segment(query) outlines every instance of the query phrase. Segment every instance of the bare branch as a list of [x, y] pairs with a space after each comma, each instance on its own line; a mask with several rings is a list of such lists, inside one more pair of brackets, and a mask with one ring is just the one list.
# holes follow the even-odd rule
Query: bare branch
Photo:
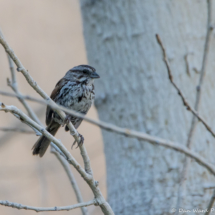
[[213, 206], [215, 199], [215, 188], [212, 196], [208, 205], [207, 210], [205, 213], [205, 215], [209, 215]]
[[[66, 172], [72, 186], [76, 196], [77, 200], [79, 203], [83, 202], [82, 196], [81, 195], [80, 190], [73, 174], [67, 161], [59, 154], [53, 146], [51, 149], [51, 153], [55, 154], [58, 159], [62, 165], [65, 171]], [[83, 215], [87, 215], [88, 214], [86, 208], [83, 207], [81, 208], [82, 212]]]
[[[196, 110], [193, 110], [185, 99], [182, 93], [173, 81], [172, 75], [171, 72], [166, 56], [165, 49], [159, 37], [160, 36], [156, 34], [157, 40], [162, 49], [165, 63], [168, 71], [170, 81], [176, 89], [181, 97], [184, 104], [187, 108], [187, 109], [193, 113], [193, 116], [188, 136], [187, 145], [188, 148], [191, 148], [192, 142], [193, 137], [197, 123], [197, 119], [203, 123], [207, 130], [211, 133], [213, 137], [215, 137], [214, 133], [210, 127], [208, 125], [198, 114], [199, 106], [201, 98], [201, 88], [203, 84], [204, 78], [206, 71], [207, 60], [208, 60], [209, 45], [211, 38], [211, 34], [213, 29], [212, 26], [212, 2], [211, 0], [207, 0], [207, 8], [208, 12], [207, 23], [207, 30], [204, 49], [202, 64], [201, 70], [200, 73], [199, 83], [196, 89], [197, 89], [195, 104], [194, 109]], [[181, 204], [182, 194], [182, 193], [185, 188], [185, 183], [190, 162], [189, 158], [185, 157], [184, 163], [178, 190], [177, 211], [176, 215], [177, 214], [179, 214], [179, 209]], [[189, 71], [189, 67], [187, 59], [187, 54], [185, 57], [186, 67], [186, 71], [190, 72]]]
[[[4, 145], [6, 143], [7, 143], [9, 139], [13, 137], [13, 136], [8, 133], [8, 132], [5, 132], [0, 138], [0, 147]], [[22, 128], [23, 126], [23, 124], [18, 121], [14, 120], [11, 124], [11, 127], [15, 127], [15, 128], [17, 127]], [[36, 110], [35, 111], [36, 115], [41, 115], [41, 113], [43, 113], [44, 108], [42, 107], [40, 107]]]
[[[9, 85], [16, 94], [20, 94], [21, 95], [18, 89], [17, 85], [15, 69], [14, 70], [13, 62], [10, 57], [11, 56], [7, 55], [8, 56], [9, 66], [11, 73], [11, 79], [12, 79], [11, 81], [8, 77], [7, 81], [8, 87]], [[26, 101], [20, 97], [19, 99], [18, 97], [19, 100], [25, 108], [27, 111], [30, 117], [38, 123], [40, 123], [40, 122], [37, 116], [34, 112], [30, 107]], [[3, 34], [0, 28], [0, 37], [3, 38], [4, 38]]]
[[[208, 58], [209, 46], [211, 39], [212, 29], [213, 31], [212, 24], [212, 2], [211, 0], [207, 0], [207, 8], [208, 12], [207, 25], [207, 30], [205, 42], [204, 51], [203, 57], [201, 70], [200, 73], [199, 83], [196, 89], [197, 90], [196, 94], [195, 105], [195, 111], [198, 112], [201, 98], [201, 90], [203, 83], [206, 71], [206, 67]], [[187, 146], [190, 147], [192, 143], [192, 139], [197, 122], [195, 114], [192, 119], [191, 127], [189, 133], [188, 137]]]
[[[0, 33], [0, 42], [12, 60], [13, 60], [17, 67], [17, 71], [21, 72], [23, 74], [27, 81], [30, 85], [40, 96], [51, 104], [53, 104], [54, 103], [46, 93], [40, 88], [36, 82], [30, 75], [21, 62], [15, 54], [13, 50], [11, 49], [2, 35]], [[70, 121], [68, 127], [71, 128], [71, 133], [77, 142], [79, 142], [79, 135], [77, 131], [74, 127]], [[56, 111], [59, 116], [64, 120], [65, 118], [65, 113], [61, 111]]]
[[92, 205], [96, 205], [96, 200], [90, 200], [92, 201], [82, 203], [74, 204], [76, 205], [64, 206], [47, 207], [36, 207], [24, 205], [17, 203], [6, 201], [0, 201], [0, 205], [7, 206], [5, 207], [10, 207], [19, 209], [32, 210], [37, 212], [50, 211], [67, 211], [82, 207], [82, 208], [88, 206]]
[[[102, 195], [101, 191], [100, 190], [97, 186], [97, 184], [94, 179], [92, 175], [87, 173], [73, 157], [61, 142], [61, 141], [57, 139], [53, 136], [43, 127], [31, 119], [25, 114], [20, 110], [14, 106], [8, 106], [2, 103], [0, 103], [0, 111], [10, 112], [11, 113], [20, 120], [33, 127], [36, 129], [53, 142], [62, 152], [66, 158], [69, 163], [75, 167], [75, 168], [87, 183], [90, 187], [94, 194], [99, 206], [100, 206], [104, 214], [108, 215], [112, 215], [114, 214], [111, 208]], [[214, 172], [215, 174], [215, 169]]]
[[[7, 82], [8, 86], [10, 86], [14, 92], [21, 95], [21, 94], [18, 89], [16, 79], [15, 71], [13, 65], [13, 63], [10, 57], [8, 56], [9, 63], [11, 72], [12, 82], [8, 77]], [[25, 108], [27, 111], [30, 117], [38, 123], [40, 123], [40, 121], [37, 116], [34, 112], [30, 107], [26, 101], [20, 97], [19, 100]]]
[[[159, 36], [160, 35], [156, 35], [157, 40], [159, 44], [161, 47], [163, 53], [164, 61], [166, 65], [170, 81], [178, 92], [184, 104], [187, 108], [187, 110], [191, 111], [193, 114], [191, 125], [188, 136], [187, 143], [187, 147], [191, 149], [192, 141], [193, 137], [198, 120], [201, 121], [206, 128], [212, 135], [214, 138], [215, 136], [215, 135], [211, 128], [208, 125], [198, 114], [199, 106], [201, 98], [201, 89], [203, 84], [204, 78], [206, 71], [207, 60], [208, 60], [209, 45], [211, 38], [211, 34], [213, 29], [212, 26], [212, 2], [211, 0], [207, 0], [208, 17], [207, 22], [207, 31], [206, 35], [204, 51], [201, 70], [200, 72], [199, 83], [196, 89], [197, 91], [196, 95], [195, 106], [193, 110], [191, 107], [185, 99], [182, 93], [175, 83], [174, 84], [171, 72], [166, 55], [164, 46], [163, 45]], [[181, 204], [182, 197], [182, 193], [185, 188], [185, 184], [187, 173], [189, 168], [190, 160], [186, 156], [184, 162], [179, 186], [178, 190], [178, 194], [177, 209], [179, 209]], [[187, 60], [187, 55], [185, 56], [186, 66], [186, 70], [189, 71], [189, 68]], [[177, 210], [177, 214], [179, 214], [179, 210]], [[211, 198], [211, 202], [214, 201]]]
[[[64, 160], [65, 156], [64, 155], [58, 147], [51, 143], [51, 148], [55, 155], [61, 163], [66, 171], [67, 174], [71, 182], [73, 175], [70, 168], [68, 167], [68, 163], [65, 161]], [[8, 78], [7, 81], [8, 84], [13, 90], [16, 94], [20, 94], [21, 95], [18, 89], [18, 85], [16, 79], [16, 73], [14, 67], [13, 61], [11, 59], [9, 55], [8, 54], [9, 65], [11, 73], [11, 77], [12, 81]], [[26, 101], [26, 100], [21, 97], [18, 98], [23, 105], [27, 111], [30, 117], [35, 121], [41, 125], [43, 125], [42, 124], [37, 116], [31, 108]], [[79, 189], [77, 184], [74, 183], [72, 184], [79, 203], [83, 202], [83, 200]], [[87, 209], [82, 207], [81, 209], [83, 215], [87, 215]], [[1, 31], [0, 30], [0, 34], [3, 38], [4, 37]], [[75, 180], [73, 176], [73, 180], [75, 183]], [[64, 157], [61, 157], [62, 156]]]
[[15, 128], [0, 127], [0, 131], [9, 132], [16, 132], [30, 134], [35, 134], [35, 132], [27, 129]]
[[[82, 176], [88, 184], [92, 190], [98, 202], [98, 203], [102, 210], [104, 214], [114, 214], [110, 206], [105, 200], [101, 192], [97, 186], [92, 175], [92, 171], [90, 165], [89, 158], [84, 145], [80, 146], [82, 158], [83, 158], [86, 172], [85, 172], [77, 162], [66, 149], [61, 142], [54, 138], [56, 145], [57, 145], [62, 152], [66, 156], [69, 163], [73, 165]], [[55, 102], [51, 100], [49, 96], [40, 88], [34, 80], [29, 74], [13, 51], [9, 46], [6, 41], [2, 35], [0, 35], [0, 42], [4, 48], [16, 65], [18, 67], [17, 70], [23, 74], [27, 81], [34, 90], [48, 102], [48, 104], [55, 104]], [[79, 134], [71, 122], [67, 125], [69, 129], [71, 134], [74, 138], [76, 142], [79, 142], [81, 139]], [[60, 117], [60, 118], [64, 120], [66, 116], [64, 112], [60, 110], [56, 110], [56, 112]], [[49, 137], [53, 138], [41, 125], [40, 127], [42, 135], [43, 133], [46, 137], [50, 136]]]
[[200, 115], [192, 108], [191, 107], [183, 95], [181, 91], [178, 87], [173, 80], [172, 72], [171, 71], [167, 58], [165, 49], [160, 38], [158, 34], [156, 34], [157, 41], [161, 48], [163, 53], [163, 59], [167, 68], [169, 79], [172, 84], [177, 91], [182, 100], [182, 101], [184, 105], [187, 109], [189, 111], [196, 117], [198, 118], [198, 120], [202, 122], [202, 123], [205, 127], [211, 134], [214, 138], [215, 136], [215, 134], [210, 127]]
[[[37, 84], [29, 74], [27, 70], [24, 67], [21, 62], [10, 47], [9, 46], [3, 36], [0, 33], [0, 42], [5, 49], [5, 50], [14, 62], [18, 68], [16, 69], [23, 74], [27, 81], [33, 89], [45, 99], [50, 104], [54, 104], [54, 103], [50, 98]], [[82, 157], [83, 157], [84, 162], [85, 166], [85, 170], [90, 173], [92, 173], [92, 171], [90, 165], [89, 158], [88, 156], [84, 145], [83, 144], [80, 148]], [[77, 131], [74, 127], [71, 122], [67, 125], [69, 129], [71, 134], [75, 139], [76, 143], [80, 141], [80, 137]], [[66, 116], [65, 113], [59, 110], [56, 110], [57, 114], [64, 120]]]
[[[172, 142], [171, 141], [152, 136], [144, 133], [132, 130], [126, 129], [128, 128], [123, 128], [107, 123], [91, 119], [83, 115], [59, 106], [59, 109], [63, 110], [66, 112], [70, 113], [72, 115], [80, 117], [89, 122], [109, 131], [111, 131], [127, 136], [137, 138], [137, 139], [146, 141], [150, 143], [169, 148], [182, 153], [192, 158], [201, 165], [208, 169], [214, 176], [215, 174], [215, 169], [213, 165], [209, 163], [202, 157], [188, 148], [183, 146], [183, 145]], [[2, 110], [6, 112], [10, 112], [13, 113], [17, 118], [17, 114], [23, 120], [25, 120], [39, 131], [59, 147], [65, 155], [70, 164], [72, 164], [86, 181], [92, 183], [92, 178], [93, 180], [92, 175], [84, 171], [63, 145], [63, 144], [43, 128], [28, 118], [27, 116], [14, 106], [10, 106], [2, 105], [4, 106], [0, 107], [0, 111]], [[55, 103], [55, 110], [57, 105]], [[96, 182], [94, 181], [93, 181], [94, 184]], [[40, 100], [38, 101], [42, 101], [44, 100]], [[34, 99], [37, 100], [39, 99]]]
[[23, 122], [24, 121], [36, 129], [49, 139], [58, 146], [59, 149], [62, 150], [62, 151], [67, 158], [67, 159], [78, 171], [82, 176], [83, 177], [87, 179], [91, 178], [81, 167], [78, 163], [72, 156], [64, 146], [61, 142], [61, 141], [57, 139], [53, 136], [43, 127], [31, 119], [25, 114], [20, 110], [14, 106], [7, 106], [2, 103], [0, 103], [1, 104], [0, 111], [10, 112], [11, 113], [16, 117]]

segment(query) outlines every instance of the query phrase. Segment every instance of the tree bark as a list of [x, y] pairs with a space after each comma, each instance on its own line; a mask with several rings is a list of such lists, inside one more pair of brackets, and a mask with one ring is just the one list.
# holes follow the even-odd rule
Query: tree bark
[[[159, 34], [164, 44], [173, 74], [174, 79], [193, 107], [195, 102], [196, 88], [198, 84], [204, 51], [204, 47], [207, 29], [207, 1], [165, 0], [161, 1], [133, 0], [115, 1], [81, 0], [81, 7], [85, 40], [89, 64], [97, 69], [101, 79], [96, 82], [96, 99], [95, 103], [100, 119], [121, 126], [141, 131], [177, 142], [186, 145], [192, 118], [191, 113], [186, 110], [175, 90], [168, 79], [167, 71], [162, 58], [161, 50], [155, 39], [155, 33]], [[106, 131], [102, 131], [106, 158], [107, 173], [108, 200], [116, 215], [173, 214], [172, 208], [176, 208], [177, 204], [179, 183], [183, 168], [185, 157], [177, 152]], [[215, 182], [210, 173], [196, 163], [191, 161], [188, 171], [185, 191], [180, 207], [186, 210], [196, 208], [205, 209], [212, 194], [211, 190], [204, 189], [207, 183]], [[215, 128], [214, 113], [215, 86], [214, 81], [214, 56], [215, 44], [213, 39], [210, 48], [207, 70], [202, 90], [202, 99], [200, 104], [199, 111], [211, 127]], [[215, 150], [214, 138], [208, 133], [202, 125], [198, 122], [193, 138], [193, 145], [192, 149], [204, 156], [211, 162], [215, 162], [214, 154]]]

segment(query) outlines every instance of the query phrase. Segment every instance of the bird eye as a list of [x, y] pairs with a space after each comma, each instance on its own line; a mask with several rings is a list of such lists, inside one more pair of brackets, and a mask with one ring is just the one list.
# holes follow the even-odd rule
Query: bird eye
[[84, 74], [88, 74], [88, 70], [84, 69], [83, 72]]

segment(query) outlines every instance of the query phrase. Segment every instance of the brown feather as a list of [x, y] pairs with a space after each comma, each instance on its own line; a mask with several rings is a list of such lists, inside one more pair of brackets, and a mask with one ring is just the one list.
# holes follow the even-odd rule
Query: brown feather
[[[41, 157], [44, 155], [51, 141], [47, 138], [45, 136], [41, 136], [38, 140], [33, 146], [32, 148], [33, 150], [33, 155], [39, 155]], [[55, 122], [53, 120], [51, 124], [50, 122], [50, 124], [46, 129], [48, 132], [54, 136], [60, 127], [60, 124], [59, 124]]]
[[[74, 110], [83, 114], [86, 114], [91, 106], [95, 96], [93, 81], [94, 79], [99, 78], [99, 75], [96, 73], [94, 68], [87, 65], [81, 65], [76, 67], [75, 67], [68, 71], [65, 75], [56, 85], [50, 96], [52, 100], [58, 104], [70, 109]], [[54, 136], [61, 125], [68, 124], [70, 121], [76, 129], [79, 127], [83, 119], [67, 114], [66, 118], [64, 121], [60, 118], [56, 112], [52, 110], [52, 108], [48, 106], [46, 110], [46, 119], [47, 131]], [[41, 136], [38, 141], [34, 144], [33, 149], [33, 154], [42, 157], [49, 146], [50, 142], [45, 136]], [[83, 137], [79, 144], [83, 144]], [[69, 130], [67, 125], [64, 130]]]
[[[58, 82], [55, 87], [51, 94], [50, 98], [54, 101], [55, 101], [56, 97], [59, 93], [61, 89], [69, 80], [68, 80], [64, 78], [63, 78], [59, 81]], [[48, 106], [47, 106], [46, 113], [46, 123], [47, 127], [51, 122], [52, 120], [53, 110]]]

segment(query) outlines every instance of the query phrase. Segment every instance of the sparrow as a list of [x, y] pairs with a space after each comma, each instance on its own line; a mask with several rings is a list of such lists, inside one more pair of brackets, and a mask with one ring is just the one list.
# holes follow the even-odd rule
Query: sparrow
[[[97, 79], [101, 77], [96, 73], [96, 69], [88, 65], [79, 65], [69, 70], [65, 75], [56, 85], [52, 92], [50, 97], [54, 102], [67, 108], [83, 114], [86, 114], [90, 108], [94, 100], [95, 96], [94, 79]], [[83, 119], [67, 114], [65, 120], [62, 120], [58, 115], [51, 107], [47, 106], [46, 113], [46, 126], [47, 124], [46, 130], [54, 136], [57, 132], [60, 127], [65, 125], [65, 131], [69, 130], [67, 125], [70, 121], [76, 129], [79, 127]], [[51, 141], [47, 138], [45, 136], [41, 136], [33, 146], [32, 151], [33, 149], [33, 155], [38, 155], [41, 157], [44, 155]], [[84, 140], [83, 136], [80, 134], [81, 140], [78, 144], [78, 146], [83, 144]]]

